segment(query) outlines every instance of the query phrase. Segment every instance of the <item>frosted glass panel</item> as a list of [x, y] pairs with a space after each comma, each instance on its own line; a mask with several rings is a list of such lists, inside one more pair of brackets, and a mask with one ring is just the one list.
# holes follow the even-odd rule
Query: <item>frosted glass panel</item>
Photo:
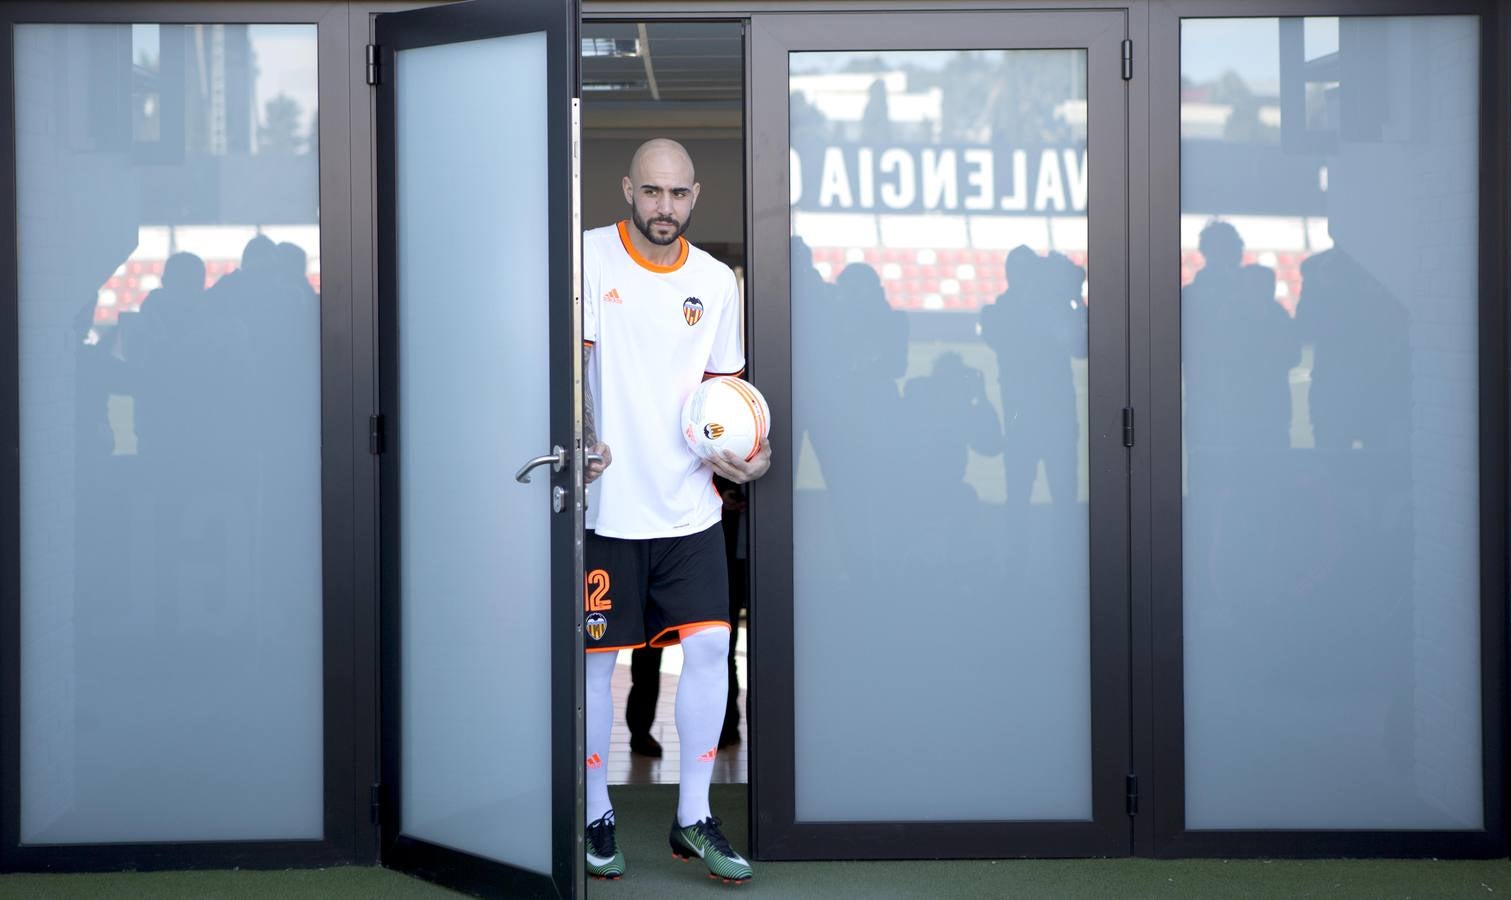
[[1479, 24], [1474, 17], [1184, 20], [1181, 35], [1182, 342], [1185, 399], [1184, 602], [1187, 827], [1195, 828], [1475, 829], [1482, 826], [1477, 343]]
[[403, 833], [547, 874], [551, 871], [550, 822], [549, 479], [539, 473], [528, 486], [514, 482], [515, 468], [548, 450], [548, 221], [545, 34], [538, 33], [401, 51], [396, 54], [398, 208], [402, 611]]
[[794, 438], [799, 449], [794, 486], [796, 816], [803, 821], [1090, 819], [1091, 809], [1087, 432], [1087, 101], [1084, 50], [793, 53], [790, 58]]
[[314, 25], [17, 25], [15, 35], [20, 345], [22, 840], [31, 844], [253, 839], [319, 839], [323, 832], [318, 156]]

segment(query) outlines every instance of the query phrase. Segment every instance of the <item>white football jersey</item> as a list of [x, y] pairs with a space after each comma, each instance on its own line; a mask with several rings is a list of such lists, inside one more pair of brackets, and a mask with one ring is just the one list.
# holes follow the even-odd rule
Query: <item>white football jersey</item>
[[586, 527], [606, 537], [642, 539], [696, 534], [721, 520], [722, 501], [712, 481], [712, 469], [690, 450], [681, 432], [681, 410], [686, 399], [708, 374], [740, 374], [746, 365], [740, 339], [738, 286], [732, 270], [680, 237], [678, 261], [665, 267], [648, 262], [636, 252], [629, 238], [629, 221], [587, 231], [583, 239], [583, 292], [584, 342], [594, 347], [587, 379], [593, 398], [598, 439], [609, 446], [613, 462], [589, 488]]

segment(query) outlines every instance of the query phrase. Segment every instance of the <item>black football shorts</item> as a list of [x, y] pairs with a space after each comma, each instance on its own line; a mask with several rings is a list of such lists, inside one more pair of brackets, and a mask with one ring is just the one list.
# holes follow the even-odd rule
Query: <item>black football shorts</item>
[[588, 653], [649, 646], [664, 647], [680, 642], [681, 630], [718, 625], [729, 626], [727, 564], [722, 525], [718, 522], [698, 534], [670, 538], [628, 539], [601, 537], [590, 531], [586, 532], [585, 638]]

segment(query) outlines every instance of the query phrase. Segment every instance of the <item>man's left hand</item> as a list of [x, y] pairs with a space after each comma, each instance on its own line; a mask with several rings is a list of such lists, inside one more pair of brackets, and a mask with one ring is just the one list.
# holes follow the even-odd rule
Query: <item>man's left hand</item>
[[713, 469], [721, 476], [733, 482], [743, 484], [762, 477], [770, 467], [772, 454], [769, 443], [763, 442], [756, 455], [747, 461], [731, 451], [726, 450], [712, 457], [709, 461]]

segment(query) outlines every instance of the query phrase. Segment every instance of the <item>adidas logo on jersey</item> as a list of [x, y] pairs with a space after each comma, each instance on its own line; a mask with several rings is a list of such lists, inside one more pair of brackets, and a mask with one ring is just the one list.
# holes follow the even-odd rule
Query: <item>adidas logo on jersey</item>
[[612, 289], [603, 295], [603, 301], [609, 303], [622, 304], [622, 301], [618, 292], [617, 289]]

